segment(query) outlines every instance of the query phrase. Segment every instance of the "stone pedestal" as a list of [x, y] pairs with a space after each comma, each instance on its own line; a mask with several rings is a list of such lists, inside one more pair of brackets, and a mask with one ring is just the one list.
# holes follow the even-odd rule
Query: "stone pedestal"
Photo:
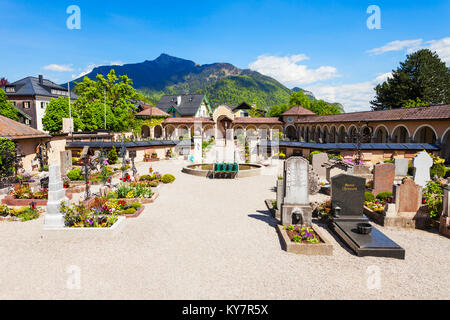
[[312, 220], [312, 209], [310, 205], [283, 204], [281, 210], [281, 221], [282, 225], [291, 225], [291, 224], [295, 225], [297, 224], [311, 226]]
[[65, 191], [63, 187], [63, 182], [61, 178], [60, 168], [59, 164], [55, 163], [49, 165], [49, 183], [48, 194], [47, 211], [44, 220], [44, 229], [63, 228], [64, 226], [64, 217], [60, 210], [61, 205], [61, 201], [68, 199], [65, 196]]
[[440, 220], [439, 231], [442, 234], [448, 237], [450, 237], [450, 184], [447, 184], [443, 189], [443, 209]]
[[283, 204], [284, 194], [284, 183], [282, 179], [277, 179], [277, 185], [276, 183], [277, 192], [276, 196], [277, 206], [278, 217], [276, 216], [277, 219], [281, 219], [280, 212], [281, 212], [281, 208]]

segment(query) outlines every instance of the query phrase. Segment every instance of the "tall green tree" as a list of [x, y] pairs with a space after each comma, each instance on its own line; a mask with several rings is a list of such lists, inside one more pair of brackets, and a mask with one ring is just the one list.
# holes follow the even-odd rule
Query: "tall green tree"
[[2, 89], [0, 89], [0, 115], [7, 117], [13, 120], [17, 121], [19, 120], [18, 111], [7, 99], [6, 92]]
[[376, 95], [375, 99], [371, 101], [372, 109], [377, 110], [402, 108], [403, 106], [412, 104], [410, 100], [415, 101], [418, 99], [423, 103], [430, 104], [450, 103], [450, 70], [434, 51], [433, 52], [428, 49], [422, 49], [408, 55], [405, 61], [400, 63], [400, 67], [392, 71], [392, 77], [390, 77], [384, 82], [375, 87]]
[[145, 99], [142, 94], [140, 94], [133, 88], [131, 79], [126, 76], [116, 76], [114, 69], [105, 77], [99, 73], [96, 80], [92, 80], [84, 76], [83, 81], [76, 84], [75, 91], [79, 96], [74, 104], [74, 108], [79, 116], [82, 130], [90, 131], [104, 128], [105, 98], [106, 96], [106, 128], [113, 131], [120, 132], [127, 131], [133, 127], [135, 110], [134, 101]]
[[[59, 97], [56, 99], [52, 98], [47, 107], [42, 121], [44, 130], [53, 133], [57, 133], [61, 131], [63, 126], [63, 118], [69, 118], [69, 105], [68, 98], [63, 97]], [[74, 120], [74, 130], [78, 130], [80, 126], [80, 120], [76, 114], [75, 110], [72, 110], [72, 117]]]

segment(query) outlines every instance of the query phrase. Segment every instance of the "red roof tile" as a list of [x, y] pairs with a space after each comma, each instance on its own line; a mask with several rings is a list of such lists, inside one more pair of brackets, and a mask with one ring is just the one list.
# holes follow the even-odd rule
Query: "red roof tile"
[[274, 117], [238, 117], [234, 119], [233, 123], [236, 124], [278, 124], [282, 125], [283, 123], [278, 118]]
[[43, 138], [51, 138], [51, 136], [41, 131], [35, 129], [26, 125], [3, 116], [0, 116], [0, 138], [6, 138], [14, 140], [26, 139]]
[[197, 122], [214, 124], [214, 120], [213, 122], [212, 118], [198, 117], [176, 117], [174, 118], [168, 118], [163, 121], [163, 124], [185, 124], [189, 123], [189, 124]]
[[334, 115], [328, 115], [309, 117], [296, 121], [296, 123], [313, 123], [336, 122], [381, 121], [417, 120], [450, 120], [450, 104], [446, 104], [444, 105], [440, 105], [423, 107], [407, 108], [387, 110], [346, 113]]
[[293, 106], [288, 110], [283, 113], [282, 112], [282, 116], [293, 115], [315, 115], [315, 113], [301, 106]]
[[135, 114], [135, 116], [165, 116], [169, 117], [170, 115], [160, 109], [153, 106], [143, 105], [144, 110]]

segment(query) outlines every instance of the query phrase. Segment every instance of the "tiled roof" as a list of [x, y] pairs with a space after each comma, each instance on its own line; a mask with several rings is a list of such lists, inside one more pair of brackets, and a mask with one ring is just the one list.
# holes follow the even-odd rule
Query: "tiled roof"
[[135, 116], [163, 116], [170, 117], [170, 115], [156, 107], [151, 106], [143, 105], [144, 110], [135, 114]]
[[14, 140], [26, 139], [39, 138], [51, 138], [51, 136], [45, 133], [18, 122], [3, 116], [0, 116], [0, 138], [6, 138]]
[[[193, 94], [189, 95], [165, 95], [161, 98], [156, 107], [165, 112], [167, 112], [172, 106], [183, 116], [194, 116], [201, 104], [203, 100], [204, 96], [203, 94]], [[178, 96], [181, 100], [178, 105]]]
[[[15, 87], [15, 92], [8, 92], [6, 93], [8, 97], [27, 95], [36, 95], [54, 97], [59, 97], [62, 95], [56, 95], [51, 93], [51, 90], [54, 89], [63, 91], [67, 91], [67, 89], [47, 79], [43, 79], [42, 85], [39, 82], [39, 78], [30, 76], [7, 85], [3, 87], [4, 91], [6, 87]], [[77, 99], [78, 97], [75, 93], [71, 92], [71, 99]]]
[[161, 123], [166, 124], [191, 124], [197, 122], [212, 124], [216, 123], [211, 119], [213, 118], [197, 117], [178, 117], [176, 118], [168, 118], [166, 119]]
[[278, 124], [282, 125], [283, 123], [278, 118], [274, 117], [238, 117], [234, 119], [233, 123], [236, 124]]
[[314, 123], [337, 122], [380, 121], [416, 120], [450, 120], [450, 104], [446, 104], [444, 105], [439, 105], [423, 107], [407, 108], [387, 110], [346, 113], [334, 115], [328, 115], [309, 117], [296, 121], [296, 123]]
[[301, 106], [293, 106], [288, 110], [283, 113], [282, 112], [282, 116], [295, 115], [315, 115], [315, 113]]

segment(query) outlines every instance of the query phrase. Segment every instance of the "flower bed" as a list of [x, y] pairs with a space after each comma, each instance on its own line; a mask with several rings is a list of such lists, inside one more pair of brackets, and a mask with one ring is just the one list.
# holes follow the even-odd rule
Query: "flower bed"
[[[20, 199], [18, 194], [15, 192], [11, 195], [7, 195], [2, 199], [2, 203], [7, 205], [14, 206], [30, 206], [32, 202], [37, 206], [46, 206], [48, 199], [48, 193], [47, 191], [39, 193], [36, 199], [36, 193], [20, 193]], [[67, 198], [72, 199], [72, 193], [66, 192]]]
[[285, 250], [292, 253], [308, 255], [333, 255], [333, 246], [326, 236], [314, 225], [310, 227], [288, 225], [290, 226], [283, 226], [277, 225], [277, 230], [281, 237], [282, 244]]
[[40, 214], [43, 213], [41, 209], [35, 207], [27, 206], [19, 208], [10, 208], [5, 205], [0, 205], [0, 220], [17, 221], [26, 221], [33, 220], [39, 218]]
[[128, 218], [132, 217], [136, 217], [140, 215], [144, 210], [144, 206], [139, 202], [134, 202], [123, 200], [119, 200], [109, 199], [102, 197], [96, 197], [88, 200], [84, 202], [84, 206], [89, 210], [92, 210], [95, 215], [102, 216], [109, 216], [113, 215], [124, 216]]

